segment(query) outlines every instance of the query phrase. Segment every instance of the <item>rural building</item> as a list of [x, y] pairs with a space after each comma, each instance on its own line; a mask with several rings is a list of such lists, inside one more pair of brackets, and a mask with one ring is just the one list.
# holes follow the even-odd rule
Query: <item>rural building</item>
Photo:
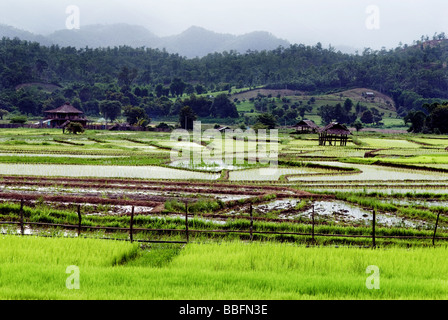
[[88, 121], [86, 117], [84, 116], [83, 112], [79, 110], [74, 107], [68, 102], [56, 109], [45, 111], [46, 117], [43, 123], [47, 123], [47, 126], [53, 128], [63, 128], [71, 122], [77, 122], [85, 127]]
[[329, 146], [330, 145], [336, 146], [339, 141], [341, 146], [347, 146], [348, 136], [352, 134], [348, 128], [345, 125], [337, 123], [331, 123], [323, 128], [319, 128], [319, 145], [324, 147], [328, 141]]
[[365, 92], [366, 99], [367, 98], [375, 98], [375, 93], [373, 92]]
[[300, 132], [301, 133], [317, 133], [319, 129], [319, 125], [318, 127], [312, 120], [303, 120], [296, 124], [296, 131]]
[[226, 126], [224, 127], [219, 127], [215, 129], [222, 133], [223, 132], [224, 132], [229, 129], [232, 129]]

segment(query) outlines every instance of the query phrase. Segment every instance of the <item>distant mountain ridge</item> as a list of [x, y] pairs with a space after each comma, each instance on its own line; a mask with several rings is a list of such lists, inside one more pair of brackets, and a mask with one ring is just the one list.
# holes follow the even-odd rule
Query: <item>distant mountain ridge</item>
[[60, 30], [46, 36], [38, 35], [12, 27], [0, 24], [0, 37], [14, 38], [16, 37], [22, 40], [35, 41], [45, 45], [55, 44], [66, 47], [70, 46], [78, 48], [90, 48], [123, 46], [156, 48], [163, 49], [170, 53], [175, 53], [188, 58], [202, 57], [210, 53], [234, 50], [240, 53], [244, 53], [248, 51], [274, 50], [280, 46], [287, 47], [291, 44], [288, 41], [278, 38], [268, 32], [262, 31], [257, 31], [242, 35], [223, 34], [210, 31], [201, 27], [193, 26], [178, 35], [163, 37], [159, 37], [144, 27], [126, 24], [113, 24], [109, 25], [93, 25], [85, 26], [78, 30]]
[[50, 45], [51, 41], [44, 36], [40, 35], [37, 35], [30, 32], [18, 29], [14, 27], [2, 24], [0, 24], [0, 38], [4, 38], [3, 37], [12, 39], [17, 38], [28, 41], [38, 42], [43, 45]]

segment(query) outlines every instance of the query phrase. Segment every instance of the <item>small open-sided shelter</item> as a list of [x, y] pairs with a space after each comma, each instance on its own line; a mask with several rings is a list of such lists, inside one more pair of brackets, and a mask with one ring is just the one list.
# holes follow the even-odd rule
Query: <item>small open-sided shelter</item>
[[333, 122], [324, 127], [319, 129], [319, 145], [324, 146], [327, 144], [336, 146], [338, 143], [342, 146], [347, 146], [348, 136], [352, 134], [348, 128], [345, 125]]
[[318, 132], [319, 128], [312, 120], [303, 120], [296, 124], [296, 129], [298, 132], [305, 133], [314, 133]]

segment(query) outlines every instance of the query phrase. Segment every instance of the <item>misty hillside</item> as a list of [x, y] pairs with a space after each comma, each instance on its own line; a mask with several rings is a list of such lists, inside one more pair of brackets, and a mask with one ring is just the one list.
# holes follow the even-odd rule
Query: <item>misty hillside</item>
[[92, 25], [83, 27], [78, 30], [70, 30], [66, 29], [57, 31], [46, 37], [53, 43], [62, 46], [72, 46], [78, 48], [84, 48], [87, 46], [91, 48], [108, 47], [112, 47], [125, 45], [135, 47], [140, 47], [144, 46], [149, 47], [156, 47], [159, 43], [159, 38], [155, 35], [143, 27], [124, 24], [115, 24], [111, 25]]
[[206, 56], [209, 53], [229, 51], [233, 50], [242, 53], [252, 50], [252, 51], [271, 50], [278, 48], [279, 46], [288, 47], [290, 44], [286, 41], [278, 38], [267, 32], [254, 32], [239, 36], [227, 34], [222, 34], [213, 32], [200, 27], [193, 26], [179, 35], [167, 37], [161, 39], [161, 46], [171, 53], [178, 53], [189, 58]]
[[78, 30], [70, 30], [66, 29], [57, 31], [47, 36], [37, 35], [8, 26], [0, 26], [0, 37], [19, 38], [23, 40], [39, 42], [43, 45], [56, 44], [63, 47], [71, 46], [79, 49], [87, 47], [91, 48], [127, 46], [137, 48], [144, 47], [156, 49], [165, 49], [170, 53], [175, 53], [188, 58], [202, 57], [210, 53], [220, 52], [233, 50], [242, 53], [252, 50], [272, 50], [281, 46], [286, 47], [290, 45], [288, 41], [280, 39], [267, 32], [254, 32], [239, 36], [216, 33], [203, 28], [194, 26], [178, 35], [163, 37], [158, 37], [144, 27], [126, 24], [112, 24], [110, 25], [95, 25], [85, 26]]
[[53, 43], [50, 40], [45, 37], [40, 35], [36, 35], [30, 32], [18, 29], [7, 25], [1, 24], [0, 25], [0, 38], [4, 38], [3, 37], [12, 39], [17, 38], [21, 40], [31, 41], [34, 42], [38, 42], [43, 45], [49, 45]]

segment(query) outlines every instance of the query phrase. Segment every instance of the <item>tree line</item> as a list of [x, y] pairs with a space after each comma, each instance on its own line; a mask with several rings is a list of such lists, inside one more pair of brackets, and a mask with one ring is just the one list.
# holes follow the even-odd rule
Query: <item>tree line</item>
[[[426, 104], [441, 103], [448, 98], [448, 45], [444, 37], [438, 37], [437, 41], [419, 40], [410, 45], [400, 45], [394, 49], [372, 50], [366, 49], [361, 53], [350, 55], [337, 52], [331, 47], [325, 48], [319, 43], [314, 46], [294, 45], [269, 51], [227, 52], [210, 54], [202, 58], [189, 59], [157, 49], [122, 47], [93, 49], [89, 48], [78, 49], [71, 47], [43, 46], [38, 43], [4, 38], [0, 42], [0, 108], [9, 112], [19, 112], [23, 114], [40, 115], [49, 108], [56, 108], [68, 100], [88, 115], [98, 115], [105, 107], [107, 101], [121, 104], [121, 109], [129, 114], [130, 107], [143, 109], [149, 118], [173, 115], [181, 110], [182, 102], [172, 102], [173, 98], [181, 98], [184, 94], [197, 96], [218, 91], [226, 91], [233, 87], [240, 88], [251, 88], [264, 85], [268, 88], [301, 90], [313, 94], [334, 92], [357, 87], [371, 88], [392, 97], [399, 115], [404, 117], [410, 112], [425, 111], [422, 106]], [[221, 109], [212, 108], [209, 101], [190, 101], [198, 104], [195, 111], [198, 116], [206, 114], [219, 117], [237, 116], [231, 106], [225, 108], [224, 114], [220, 114]], [[52, 91], [36, 89], [16, 90], [17, 85], [34, 82], [52, 84], [58, 89]], [[302, 107], [281, 110], [281, 106], [275, 112], [279, 119], [286, 118], [285, 113], [304, 112]]]

